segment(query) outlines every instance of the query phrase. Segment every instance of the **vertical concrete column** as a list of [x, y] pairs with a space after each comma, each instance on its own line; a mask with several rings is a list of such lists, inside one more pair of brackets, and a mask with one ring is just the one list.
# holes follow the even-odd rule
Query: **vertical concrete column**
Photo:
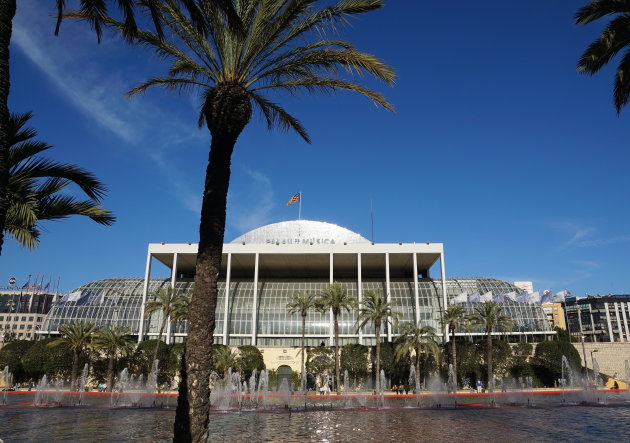
[[624, 338], [624, 334], [620, 316], [619, 311], [618, 303], [616, 302], [614, 303], [616, 322], [617, 320], [617, 325], [619, 332], [620, 341], [623, 342], [627, 340]]
[[413, 252], [413, 275], [414, 291], [415, 313], [415, 321], [416, 325], [419, 324], [420, 319], [419, 310], [420, 309], [419, 302], [418, 274], [417, 263], [417, 253]]
[[[334, 346], [334, 320], [333, 316], [332, 309], [330, 309], [329, 314], [329, 346]], [[329, 253], [329, 284], [333, 284], [334, 279], [333, 270], [333, 253]]]
[[628, 302], [620, 302], [620, 307], [622, 314], [625, 330], [628, 341], [630, 341], [630, 333], [629, 329], [627, 316], [626, 311], [628, 307]]
[[[441, 283], [443, 300], [443, 305], [442, 309], [448, 309], [448, 299], [446, 291], [446, 283], [444, 255], [443, 250], [440, 254]], [[449, 331], [447, 326], [444, 331], [444, 339], [447, 343], [449, 339]]]
[[609, 338], [611, 342], [615, 342], [614, 337], [610, 316], [608, 303], [606, 301], [604, 304], [604, 308], [606, 313], [607, 323], [609, 334]]
[[[389, 253], [385, 253], [385, 260], [386, 282], [386, 292], [385, 296], [386, 298], [386, 302], [390, 303], [390, 272]], [[392, 335], [391, 324], [387, 322], [386, 324], [387, 340], [390, 343], [392, 339]]]
[[230, 294], [231, 274], [231, 266], [232, 254], [228, 252], [227, 257], [227, 264], [226, 279], [224, 297], [224, 316], [223, 333], [222, 331], [223, 339], [223, 344], [228, 346], [229, 333], [228, 329], [229, 323], [228, 319], [229, 313], [229, 298]]
[[[362, 286], [362, 266], [361, 253], [357, 253], [357, 291], [359, 303], [360, 307], [362, 304], [363, 293]], [[361, 328], [358, 332], [358, 340], [359, 344], [363, 344], [363, 329]]]
[[138, 343], [141, 343], [144, 333], [144, 314], [146, 301], [148, 293], [148, 285], [150, 276], [151, 266], [151, 261], [152, 257], [150, 252], [148, 252], [147, 256], [142, 296], [142, 302], [141, 306], [140, 315], [138, 335]]
[[[177, 272], [177, 268], [178, 254], [174, 252], [173, 262], [173, 266], [171, 270], [171, 284], [170, 284], [173, 295], [175, 295], [175, 285]], [[169, 344], [171, 343], [171, 335], [172, 323], [170, 315], [167, 320], [166, 343]]]
[[259, 263], [259, 253], [255, 253], [255, 258], [254, 281], [253, 293], [254, 295], [253, 299], [252, 314], [252, 345], [256, 347], [257, 333], [257, 319], [258, 297], [258, 285]]

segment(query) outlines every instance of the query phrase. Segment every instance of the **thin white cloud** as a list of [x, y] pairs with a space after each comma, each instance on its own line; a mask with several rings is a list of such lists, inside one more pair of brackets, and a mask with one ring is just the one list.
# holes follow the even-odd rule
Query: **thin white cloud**
[[148, 157], [159, 169], [161, 173], [171, 184], [173, 193], [185, 208], [199, 214], [201, 193], [188, 173], [176, 169], [172, 163], [177, 151], [203, 144], [208, 137], [207, 131], [196, 130], [196, 121], [183, 121], [171, 110], [155, 106], [145, 96], [128, 100], [123, 95], [134, 82], [140, 82], [142, 78], [133, 79], [130, 84], [123, 67], [115, 75], [107, 68], [108, 58], [119, 49], [117, 41], [105, 40], [98, 46], [99, 54], [94, 54], [95, 36], [88, 26], [78, 26], [72, 22], [64, 23], [61, 37], [53, 37], [54, 20], [49, 16], [50, 12], [43, 3], [36, 0], [20, 0], [14, 22], [12, 43], [48, 77], [64, 98], [86, 117], [130, 146]]
[[242, 233], [263, 225], [270, 223], [273, 210], [275, 206], [275, 200], [272, 183], [269, 177], [260, 172], [243, 165], [242, 170], [249, 180], [246, 182], [246, 186], [239, 189], [231, 190], [228, 196], [228, 205], [230, 208], [230, 217], [228, 221], [228, 228], [236, 232]]
[[630, 242], [630, 235], [621, 235], [613, 237], [605, 238], [601, 238], [581, 241], [577, 243], [577, 247], [583, 248], [584, 247], [592, 247], [608, 245], [614, 244], [618, 244]]

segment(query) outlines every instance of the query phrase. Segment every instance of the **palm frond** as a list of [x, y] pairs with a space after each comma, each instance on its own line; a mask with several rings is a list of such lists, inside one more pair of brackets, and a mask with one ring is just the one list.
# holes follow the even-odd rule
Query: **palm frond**
[[604, 66], [622, 49], [630, 44], [630, 15], [623, 15], [613, 20], [602, 33], [599, 38], [592, 43], [585, 51], [579, 59], [577, 67], [578, 71], [590, 74], [594, 74]]
[[575, 24], [587, 24], [609, 15], [621, 13], [630, 13], [630, 1], [626, 0], [591, 0], [589, 4], [581, 8], [574, 14]]
[[249, 92], [250, 96], [258, 106], [266, 121], [269, 129], [278, 127], [284, 130], [294, 129], [306, 142], [310, 144], [311, 140], [306, 130], [299, 121], [287, 112], [280, 106], [253, 92]]
[[622, 107], [628, 103], [630, 95], [630, 48], [625, 53], [619, 65], [615, 74], [615, 79], [613, 95], [614, 99], [614, 103], [618, 114], [620, 113]]

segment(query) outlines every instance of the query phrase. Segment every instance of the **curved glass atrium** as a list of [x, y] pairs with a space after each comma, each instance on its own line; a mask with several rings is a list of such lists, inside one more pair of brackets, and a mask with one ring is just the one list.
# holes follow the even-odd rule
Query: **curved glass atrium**
[[[286, 306], [293, 294], [303, 291], [319, 293], [329, 285], [325, 282], [269, 281], [258, 282], [258, 304], [254, 312], [253, 281], [231, 281], [228, 301], [227, 330], [225, 320], [225, 282], [219, 282], [219, 295], [216, 313], [215, 342], [232, 345], [255, 344], [259, 346], [299, 346], [301, 331], [301, 318], [297, 315], [289, 315]], [[144, 278], [112, 278], [89, 283], [71, 292], [81, 294], [77, 300], [58, 303], [50, 311], [42, 329], [43, 333], [57, 333], [59, 325], [75, 320], [94, 323], [102, 327], [118, 325], [127, 328], [134, 336], [139, 334]], [[540, 340], [550, 333], [550, 327], [545, 315], [539, 305], [506, 300], [502, 305], [505, 313], [513, 319], [512, 331], [507, 333], [515, 337], [537, 335]], [[419, 306], [418, 317], [423, 325], [430, 325], [440, 331], [440, 311], [443, 307], [441, 281], [437, 279], [418, 279]], [[475, 292], [499, 294], [518, 291], [516, 287], [507, 282], [485, 278], [451, 278], [445, 280], [448, 300], [464, 292], [471, 294]], [[392, 281], [390, 285], [390, 301], [394, 311], [400, 313], [400, 322], [414, 321], [416, 314], [413, 282]], [[330, 343], [332, 333], [331, 316], [312, 311], [307, 318], [306, 329], [307, 345], [315, 346], [323, 342]], [[340, 334], [342, 343], [356, 343], [371, 344], [374, 340], [373, 326], [366, 326], [359, 333], [355, 333], [356, 312], [349, 313], [343, 312], [340, 318]], [[144, 320], [143, 329], [150, 338], [156, 338], [161, 320], [161, 314], [157, 313]], [[172, 323], [169, 340], [181, 341], [187, 330], [187, 321]], [[148, 294], [171, 284], [170, 279], [149, 279]], [[386, 282], [362, 282], [362, 291], [379, 290], [385, 293]], [[195, 283], [177, 281], [174, 286], [177, 291], [191, 290]], [[345, 282], [341, 282], [350, 295], [357, 295], [357, 282]], [[382, 331], [382, 336], [391, 338], [399, 331], [395, 330]], [[476, 303], [463, 303], [467, 312], [472, 312]], [[480, 330], [459, 335], [482, 335]], [[253, 328], [254, 313], [257, 326]]]

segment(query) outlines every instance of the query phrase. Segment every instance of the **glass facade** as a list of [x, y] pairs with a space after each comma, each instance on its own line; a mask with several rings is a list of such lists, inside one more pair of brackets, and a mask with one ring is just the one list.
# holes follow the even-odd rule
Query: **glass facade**
[[[298, 346], [301, 334], [301, 317], [297, 314], [289, 315], [286, 306], [293, 295], [303, 291], [319, 293], [329, 285], [325, 282], [291, 281], [259, 281], [257, 288], [257, 302], [255, 306], [254, 282], [250, 281], [230, 281], [227, 319], [225, 317], [225, 282], [219, 282], [219, 296], [216, 313], [215, 339], [216, 343], [223, 343], [226, 319], [228, 345], [256, 344], [260, 346]], [[56, 333], [61, 324], [75, 320], [94, 323], [102, 327], [117, 325], [127, 328], [134, 334], [138, 334], [140, 329], [143, 283], [143, 278], [112, 278], [89, 283], [71, 292], [81, 294], [77, 301], [57, 302], [53, 307], [47, 317], [42, 329], [44, 333]], [[513, 302], [509, 300], [502, 304], [505, 313], [513, 319], [512, 334], [533, 333], [548, 333], [551, 329], [540, 305]], [[443, 303], [441, 280], [419, 279], [418, 284], [418, 317], [423, 325], [430, 325], [440, 332], [440, 311], [444, 308]], [[449, 300], [461, 293], [486, 292], [491, 291], [496, 294], [518, 291], [511, 283], [485, 278], [446, 278], [446, 295]], [[393, 310], [400, 314], [400, 322], [415, 321], [416, 309], [414, 282], [404, 281], [391, 281], [389, 285], [389, 297]], [[307, 318], [306, 329], [307, 345], [312, 346], [327, 343], [332, 334], [332, 320], [330, 314], [312, 311]], [[360, 336], [355, 329], [357, 313], [343, 311], [339, 319], [340, 335], [344, 343], [358, 342]], [[157, 336], [162, 318], [159, 312], [145, 319], [143, 330], [150, 336]], [[383, 281], [363, 282], [362, 287], [363, 292], [370, 290], [387, 293], [387, 284]], [[187, 332], [187, 321], [172, 323], [171, 333], [177, 341]], [[149, 279], [148, 294], [164, 286], [171, 285], [170, 279]], [[361, 331], [364, 344], [373, 343], [374, 329], [372, 325], [368, 325]], [[358, 285], [356, 281], [341, 282], [350, 295], [358, 296]], [[195, 284], [190, 281], [179, 281], [174, 284], [177, 291], [191, 290]], [[466, 312], [473, 312], [475, 303], [463, 303]], [[380, 335], [387, 337], [387, 328], [383, 328]], [[255, 308], [256, 328], [252, 330]], [[398, 331], [392, 328], [391, 332], [394, 336]]]

